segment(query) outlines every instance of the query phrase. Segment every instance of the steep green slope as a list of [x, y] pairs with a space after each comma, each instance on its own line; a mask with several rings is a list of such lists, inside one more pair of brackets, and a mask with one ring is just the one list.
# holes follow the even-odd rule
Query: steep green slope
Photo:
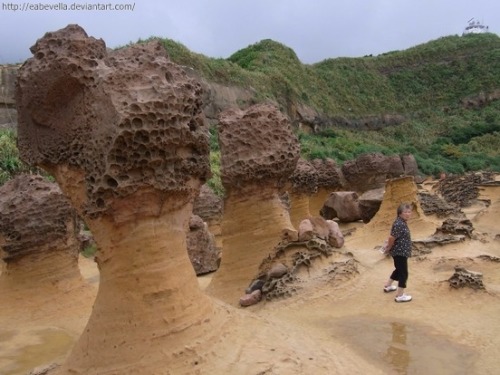
[[[253, 87], [258, 93], [257, 99], [272, 98], [284, 112], [298, 103], [312, 107], [324, 118], [340, 116], [350, 119], [360, 119], [367, 116], [402, 115], [406, 120], [398, 124], [384, 127], [376, 131], [362, 131], [341, 127], [330, 127], [314, 134], [300, 134], [303, 155], [308, 158], [330, 157], [342, 162], [366, 152], [399, 153], [413, 153], [417, 159], [422, 173], [437, 174], [441, 171], [459, 173], [471, 170], [486, 169], [500, 171], [500, 155], [498, 150], [500, 142], [500, 38], [494, 34], [472, 34], [464, 37], [448, 36], [402, 51], [394, 51], [377, 56], [329, 59], [310, 65], [302, 64], [292, 49], [272, 40], [264, 40], [236, 52], [227, 59], [212, 59], [189, 52], [184, 46], [179, 54], [179, 45], [169, 40], [163, 41], [172, 59], [181, 64], [191, 66], [207, 79], [221, 83]], [[467, 107], [462, 104], [471, 98], [479, 104]], [[477, 101], [475, 97], [487, 98], [489, 94], [490, 100]]]

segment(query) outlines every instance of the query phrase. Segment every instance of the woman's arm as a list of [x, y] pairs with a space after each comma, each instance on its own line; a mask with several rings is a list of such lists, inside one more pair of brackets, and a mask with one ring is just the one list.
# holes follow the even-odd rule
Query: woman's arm
[[387, 243], [385, 251], [387, 253], [389, 253], [393, 246], [395, 241], [395, 237], [394, 237], [391, 235], [390, 235], [387, 240]]

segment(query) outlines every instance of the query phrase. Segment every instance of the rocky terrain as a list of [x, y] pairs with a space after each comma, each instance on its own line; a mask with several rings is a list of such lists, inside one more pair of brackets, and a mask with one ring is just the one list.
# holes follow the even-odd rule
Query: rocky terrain
[[[500, 176], [487, 173], [473, 173], [462, 176], [442, 176], [441, 180], [423, 179], [411, 154], [392, 157], [369, 153], [339, 167], [333, 160], [301, 161], [299, 146], [288, 119], [274, 105], [262, 104], [220, 112], [219, 142], [222, 159], [221, 175], [226, 194], [222, 201], [207, 191], [205, 183], [210, 174], [208, 136], [203, 85], [170, 60], [157, 41], [112, 51], [75, 24], [40, 38], [32, 48], [33, 57], [19, 70], [17, 95], [19, 146], [23, 159], [52, 173], [57, 183], [49, 183], [36, 176], [25, 176], [4, 185], [0, 199], [0, 242], [3, 267], [0, 276], [2, 310], [0, 324], [0, 372], [8, 374], [156, 374], [422, 374], [496, 374], [500, 352], [500, 275], [498, 271], [500, 256]], [[392, 269], [392, 260], [378, 252], [389, 231], [399, 203], [412, 203], [413, 215], [409, 223], [413, 245], [408, 290], [414, 299], [408, 304], [398, 304], [381, 289]], [[76, 214], [85, 221], [98, 248], [94, 261], [78, 257]]]

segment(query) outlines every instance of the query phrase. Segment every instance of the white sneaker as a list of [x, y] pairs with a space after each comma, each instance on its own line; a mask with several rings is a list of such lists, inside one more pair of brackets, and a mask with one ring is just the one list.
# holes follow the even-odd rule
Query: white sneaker
[[389, 292], [396, 291], [397, 289], [398, 288], [394, 285], [389, 285], [391, 286], [384, 286], [384, 289], [383, 287], [384, 292], [388, 293]]
[[403, 294], [403, 295], [395, 297], [395, 302], [408, 302], [412, 300], [412, 297], [409, 295]]

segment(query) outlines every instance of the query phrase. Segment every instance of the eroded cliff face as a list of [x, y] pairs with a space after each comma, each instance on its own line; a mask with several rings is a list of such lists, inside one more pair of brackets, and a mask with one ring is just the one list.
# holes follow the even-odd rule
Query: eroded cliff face
[[226, 192], [222, 227], [223, 255], [221, 265], [208, 288], [209, 293], [229, 303], [236, 304], [257, 271], [262, 258], [271, 251], [279, 240], [284, 229], [294, 230], [287, 210], [280, 200], [279, 192], [295, 169], [299, 156], [299, 144], [286, 117], [273, 105], [256, 105], [245, 111], [233, 110], [222, 113], [220, 117], [219, 140], [221, 151], [221, 176]]

